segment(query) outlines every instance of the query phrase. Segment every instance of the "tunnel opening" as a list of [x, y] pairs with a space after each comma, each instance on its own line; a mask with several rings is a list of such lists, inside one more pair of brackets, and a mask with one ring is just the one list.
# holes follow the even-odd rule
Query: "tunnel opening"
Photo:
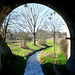
[[[18, 33], [18, 31], [17, 32], [15, 30], [17, 30], [18, 29], [18, 26], [16, 25], [15, 24], [18, 24], [22, 26], [20, 23], [18, 23], [19, 21], [16, 22], [17, 23], [13, 22], [12, 24], [14, 24], [15, 25], [14, 28], [15, 30], [12, 29], [13, 27], [11, 26], [11, 23], [9, 23], [10, 25], [9, 25], [10, 27], [8, 28], [7, 32], [8, 31], [8, 34], [9, 34], [9, 31], [11, 34], [10, 34], [10, 37], [9, 40], [12, 40], [13, 39], [13, 40], [16, 39], [16, 38], [14, 38], [14, 39], [12, 38], [12, 34], [15, 35], [15, 37], [17, 37], [15, 34], [18, 33], [17, 35], [19, 34], [20, 35], [20, 33]], [[50, 16], [47, 18], [50, 19], [50, 22], [57, 21], [55, 23], [59, 24], [58, 18], [59, 18], [58, 15], [56, 14], [56, 12], [51, 9], [51, 13], [50, 13]], [[42, 33], [43, 34], [43, 33], [47, 33], [48, 35], [44, 35], [44, 37], [49, 35], [45, 29], [49, 28], [50, 29], [49, 27], [46, 26], [46, 24], [49, 24], [47, 22], [45, 22], [46, 23], [45, 26], [42, 26], [45, 27], [46, 26], [46, 28], [43, 28], [43, 30], [42, 29], [37, 29], [38, 31], [37, 33]], [[11, 14], [9, 14], [9, 16], [7, 17], [8, 20], [5, 20], [3, 24], [3, 29], [5, 25], [4, 25], [5, 23], [8, 23], [7, 21], [10, 19]], [[62, 22], [60, 21], [62, 25], [64, 23], [64, 25], [66, 25], [67, 31], [69, 37], [70, 36], [70, 34], [66, 24], [65, 22]], [[18, 14], [18, 16], [15, 17], [13, 19], [15, 19], [16, 18], [17, 21], [19, 15], [21, 15], [21, 14]], [[25, 33], [26, 34], [25, 36], [25, 38], [24, 38], [24, 36], [22, 38], [24, 38], [25, 39], [28, 36], [25, 31]], [[27, 4], [23, 5], [24, 6], [27, 7]], [[20, 10], [19, 9], [16, 9], [19, 12]], [[22, 14], [22, 16], [26, 16], [26, 15]], [[57, 16], [56, 17], [53, 14], [56, 14]], [[33, 18], [37, 16], [35, 14]], [[33, 37], [33, 35], [30, 34], [29, 36], [32, 36]], [[31, 7], [31, 12], [32, 12], [32, 7]], [[16, 11], [13, 11], [14, 14]], [[31, 20], [31, 18], [30, 18], [31, 21], [33, 21], [33, 19]], [[21, 30], [21, 27], [19, 27], [20, 29], [19, 30]], [[23, 36], [23, 32], [21, 31]], [[69, 59], [70, 55], [68, 56]], [[30, 16], [27, 14], [27, 16]], [[54, 18], [51, 20], [51, 18]], [[11, 30], [8, 29], [11, 28]], [[15, 34], [14, 34], [14, 31], [15, 31]], [[56, 34], [56, 31], [55, 31], [55, 34]], [[17, 39], [20, 39], [20, 38], [17, 38]], [[24, 42], [24, 45], [26, 41]], [[60, 30], [60, 29], [57, 30], [59, 32], [58, 30]], [[37, 36], [38, 39], [39, 37]], [[20, 9], [22, 9], [22, 7]], [[21, 12], [23, 12], [22, 10]], [[52, 12], [54, 13], [52, 14]], [[55, 18], [57, 19], [55, 20]], [[53, 26], [54, 28], [56, 28]], [[13, 33], [11, 33], [13, 31]], [[32, 33], [34, 33], [33, 31]], [[58, 38], [59, 36], [57, 36]], [[63, 37], [65, 37], [64, 35]], [[21, 46], [23, 45], [21, 44]], [[22, 48], [24, 48], [24, 46]], [[37, 34], [40, 35], [40, 34]], [[63, 35], [63, 34], [60, 34]], [[20, 37], [20, 36], [17, 36]], [[48, 38], [48, 37], [45, 37]], [[14, 42], [14, 41], [11, 41]], [[51, 24], [52, 25], [52, 23]], [[30, 29], [32, 29], [30, 28]], [[34, 28], [33, 29], [34, 30]], [[49, 32], [49, 30], [48, 31]], [[36, 31], [35, 32], [36, 33]], [[42, 32], [44, 32], [42, 33]], [[55, 42], [55, 41], [53, 40]], [[69, 47], [70, 48], [70, 46]], [[70, 54], [70, 52], [69, 53]], [[32, 5], [31, 5], [32, 6]], [[41, 7], [40, 7], [41, 8]], [[18, 10], [19, 10], [19, 11]], [[45, 14], [44, 14], [45, 15]], [[47, 15], [48, 16], [48, 15]], [[53, 16], [52, 15], [53, 15]], [[46, 17], [45, 17], [46, 18]], [[21, 18], [20, 18], [21, 19]], [[26, 19], [26, 18], [25, 18]], [[40, 18], [39, 18], [40, 19]], [[64, 21], [64, 20], [63, 21]], [[24, 22], [24, 21], [23, 21]], [[25, 21], [26, 22], [26, 21]], [[29, 21], [28, 21], [29, 22]], [[37, 21], [38, 22], [38, 21]], [[57, 22], [58, 22], [58, 23]], [[16, 27], [15, 27], [16, 26]], [[23, 27], [22, 27], [23, 28]], [[17, 29], [16, 28], [17, 28]], [[23, 29], [22, 30], [23, 30]], [[32, 30], [31, 30], [32, 31]], [[4, 36], [3, 36], [4, 37]], [[41, 36], [40, 36], [41, 37]], [[45, 40], [45, 39], [44, 39]], [[35, 45], [35, 44], [34, 44]]]
[[[69, 26], [71, 25], [67, 22], [68, 20], [64, 18], [69, 28], [71, 35], [72, 36], [73, 36], [73, 32], [71, 27]], [[65, 17], [64, 15], [63, 17]], [[61, 15], [62, 15], [62, 14], [61, 13]]]

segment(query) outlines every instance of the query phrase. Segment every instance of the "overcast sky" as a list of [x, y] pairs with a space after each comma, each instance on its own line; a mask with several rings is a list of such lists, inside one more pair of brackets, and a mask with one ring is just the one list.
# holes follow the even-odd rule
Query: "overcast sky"
[[[55, 11], [50, 8], [44, 5], [32, 3], [27, 4], [28, 7], [29, 7], [33, 5], [35, 6], [34, 9], [36, 9], [36, 13], [37, 11], [37, 5], [39, 9], [40, 11], [41, 9], [42, 7], [43, 9], [42, 13], [41, 10], [39, 13], [40, 17], [45, 11], [48, 11], [44, 17], [44, 19], [42, 23], [41, 24], [42, 26], [45, 22], [49, 21], [49, 17], [51, 17], [51, 13], [53, 13]], [[64, 32], [66, 32], [66, 29], [64, 25], [62, 24], [65, 24], [62, 20], [58, 13], [55, 13], [55, 16], [52, 17], [52, 20], [56, 20], [54, 21], [59, 24], [59, 23], [63, 26], [61, 28], [63, 29], [59, 31]], [[29, 9], [27, 8], [25, 8], [24, 5], [22, 5], [14, 9], [11, 13], [12, 13], [13, 16], [13, 13], [12, 12], [15, 11], [18, 13], [16, 14], [22, 15], [18, 12], [24, 12], [24, 13]], [[16, 25], [13, 25], [12, 23], [12, 25], [15, 29]], [[23, 18], [20, 19], [22, 20]], [[12, 26], [11, 29], [12, 31]], [[41, 13], [40, 14], [40, 12], [41, 12]], [[20, 17], [21, 17], [21, 16], [20, 15]], [[17, 17], [16, 16], [16, 18], [17, 18]], [[14, 20], [14, 22], [15, 22], [15, 21]], [[17, 25], [17, 27], [18, 27], [18, 26]], [[50, 27], [49, 28], [50, 30]], [[9, 28], [8, 27], [8, 29], [9, 29]], [[23, 28], [23, 30], [24, 30], [24, 29]], [[22, 22], [22, 21], [21, 21], [21, 22]]]

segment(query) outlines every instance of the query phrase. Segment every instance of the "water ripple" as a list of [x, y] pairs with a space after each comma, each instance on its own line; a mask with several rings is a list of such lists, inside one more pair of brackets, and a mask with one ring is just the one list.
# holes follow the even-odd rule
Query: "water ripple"
[[38, 60], [37, 56], [38, 58], [38, 53], [40, 52], [36, 52], [36, 53], [29, 57], [27, 61], [27, 66], [26, 66], [24, 75], [44, 75], [44, 72], [43, 74], [41, 66], [38, 61]]

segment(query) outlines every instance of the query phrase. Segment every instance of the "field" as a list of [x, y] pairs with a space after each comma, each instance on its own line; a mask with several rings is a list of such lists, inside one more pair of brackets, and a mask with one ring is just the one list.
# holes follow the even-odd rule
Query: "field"
[[60, 41], [58, 39], [58, 42], [55, 47], [55, 55], [54, 52], [54, 47], [53, 45], [52, 47], [53, 43], [51, 39], [49, 42], [46, 43], [49, 44], [51, 47], [48, 48], [43, 50], [43, 51], [40, 52], [39, 57], [39, 61], [42, 66], [43, 70], [43, 71], [45, 74], [46, 75], [51, 75], [49, 74], [54, 75], [55, 75], [55, 73], [53, 69], [53, 63], [54, 65], [55, 56], [58, 49], [59, 51], [58, 52], [58, 60], [56, 64], [56, 67], [58, 71], [62, 73], [65, 72], [64, 75], [65, 75], [67, 71], [66, 68], [66, 57], [63, 53], [63, 52], [59, 50], [59, 49]]
[[[35, 44], [34, 46], [32, 41], [27, 43], [27, 45], [29, 49], [24, 49], [20, 47], [21, 43], [19, 42], [12, 43], [11, 40], [8, 44], [8, 46], [9, 46], [11, 50], [15, 57], [16, 55], [16, 58], [14, 59], [17, 59], [11, 62], [9, 61], [6, 65], [5, 63], [6, 68], [5, 66], [6, 70], [7, 68], [6, 72], [9, 72], [10, 70], [10, 74], [13, 75], [14, 75], [14, 73], [17, 75], [21, 75], [22, 74], [24, 70], [26, 65], [26, 61], [29, 56], [30, 55], [36, 51], [40, 49], [44, 48], [41, 52], [40, 53], [38, 59], [39, 57], [39, 61], [42, 66], [44, 74], [47, 75], [51, 75], [49, 74], [55, 75], [55, 73], [53, 69], [53, 66], [55, 58], [56, 53], [59, 48], [60, 43], [58, 43], [56, 44], [55, 49], [55, 54], [54, 51], [53, 40], [51, 39], [47, 39], [46, 41], [46, 45], [49, 47], [47, 48], [44, 47], [46, 47], [47, 46], [43, 46], [38, 44], [38, 40], [35, 47]], [[67, 69], [65, 68], [66, 64], [66, 57], [59, 49], [58, 56], [58, 60], [56, 64], [56, 66], [58, 70], [58, 71], [62, 72]], [[57, 41], [59, 42], [59, 40]], [[9, 67], [8, 65], [9, 63]]]
[[[39, 45], [37, 41], [36, 46], [32, 44], [34, 43], [32, 42], [28, 42], [27, 45], [29, 49], [24, 49], [19, 46], [21, 45], [20, 41], [15, 41], [17, 42], [13, 41], [9, 41], [7, 44], [10, 48], [14, 56], [14, 60], [12, 61], [10, 61], [5, 64], [5, 68], [6, 68], [3, 74], [5, 73], [9, 74], [8, 73], [12, 75], [19, 75], [23, 74], [26, 64], [26, 61], [28, 57], [36, 51], [40, 49], [45, 48], [45, 46]], [[16, 56], [16, 57], [15, 58], [15, 56]]]
[[56, 51], [57, 53], [58, 46], [55, 47], [55, 55], [54, 52], [54, 48], [52, 40], [46, 43], [52, 46], [48, 48], [43, 50], [44, 51], [41, 51], [39, 55], [40, 61], [39, 59], [41, 66], [42, 64], [43, 71], [45, 74], [46, 75], [51, 75], [49, 74], [55, 75], [53, 68], [53, 65], [55, 57]]

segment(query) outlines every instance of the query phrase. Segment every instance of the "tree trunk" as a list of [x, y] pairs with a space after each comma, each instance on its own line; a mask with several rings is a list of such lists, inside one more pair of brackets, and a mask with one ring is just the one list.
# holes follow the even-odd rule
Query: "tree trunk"
[[36, 45], [36, 37], [35, 28], [35, 24], [34, 26], [34, 45]]
[[53, 38], [54, 44], [54, 55], [55, 53], [55, 28], [54, 31], [54, 40]]
[[55, 34], [54, 36], [54, 54], [55, 52]]
[[34, 35], [34, 45], [36, 45], [36, 41], [35, 32]]
[[8, 24], [8, 22], [5, 28], [5, 30], [4, 34], [5, 32], [4, 37], [4, 42], [6, 39], [6, 35]]
[[[5, 42], [6, 38], [6, 34], [8, 25], [10, 18], [10, 14], [7, 21], [8, 22], [4, 22], [3, 34], [3, 39]], [[7, 19], [3, 20], [6, 21], [6, 20]]]

